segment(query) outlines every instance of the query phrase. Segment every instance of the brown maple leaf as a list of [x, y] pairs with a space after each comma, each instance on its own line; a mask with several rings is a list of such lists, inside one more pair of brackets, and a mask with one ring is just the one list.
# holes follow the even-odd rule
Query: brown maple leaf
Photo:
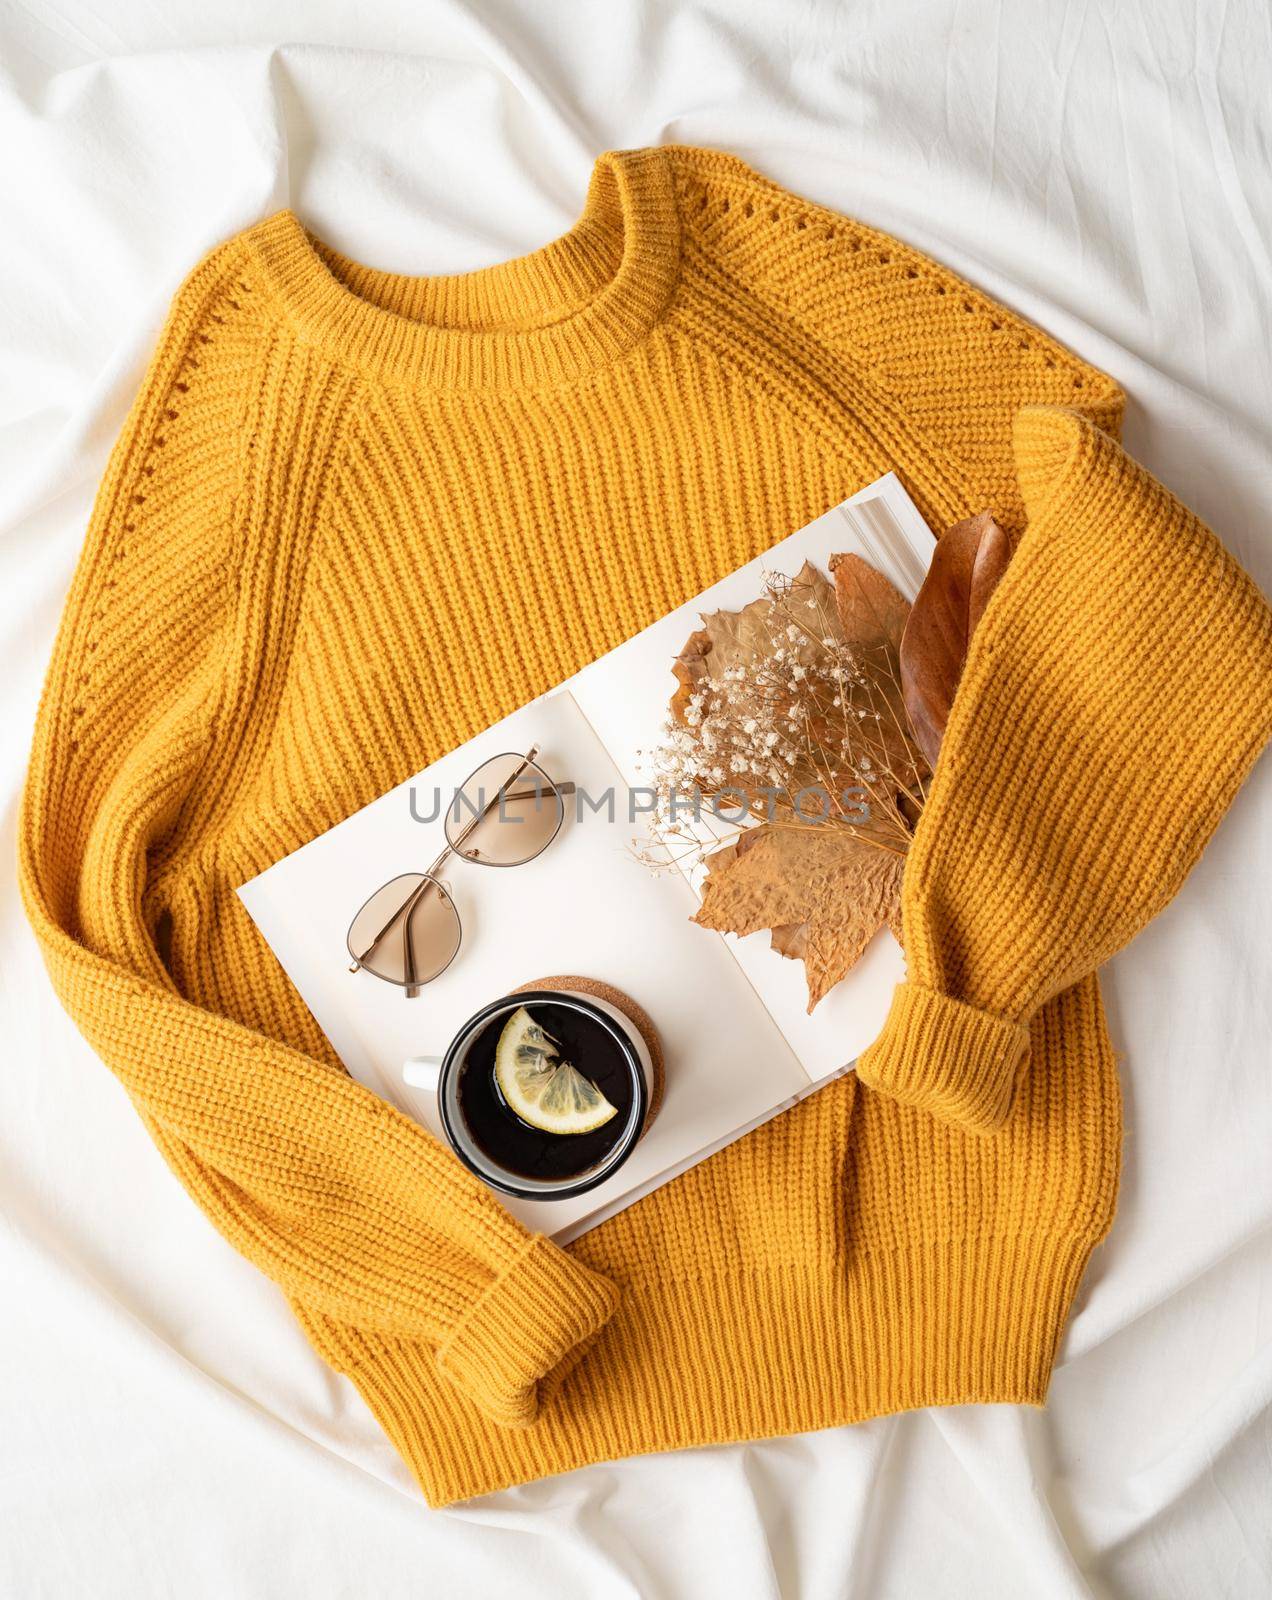
[[839, 827], [766, 824], [746, 830], [738, 840], [707, 857], [708, 875], [703, 885], [703, 903], [693, 921], [716, 931], [744, 935], [764, 929], [772, 930], [772, 947], [780, 953], [804, 961], [811, 1012], [826, 993], [852, 969], [879, 928], [887, 921], [900, 937], [899, 901], [904, 858], [862, 840], [850, 831]]

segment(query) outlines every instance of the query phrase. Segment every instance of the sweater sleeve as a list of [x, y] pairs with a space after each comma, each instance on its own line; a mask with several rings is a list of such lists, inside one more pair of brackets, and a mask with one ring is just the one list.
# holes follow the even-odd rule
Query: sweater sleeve
[[249, 291], [223, 247], [200, 264], [179, 291], [99, 490], [46, 682], [22, 807], [19, 872], [24, 902], [57, 993], [93, 1048], [119, 1077], [167, 1161], [222, 1234], [313, 1317], [421, 1343], [435, 1352], [440, 1371], [489, 1417], [511, 1427], [534, 1422], [543, 1381], [568, 1368], [616, 1310], [618, 1289], [545, 1238], [530, 1234], [424, 1129], [331, 1065], [183, 997], [164, 963], [153, 909], [155, 883], [187, 840], [187, 819], [217, 742], [234, 601], [234, 520], [243, 443], [233, 424], [244, 369]]
[[1019, 1074], [1027, 1069], [1030, 1019], [1040, 1007], [1119, 951], [1178, 892], [1272, 731], [1272, 614], [1256, 586], [1203, 524], [1091, 422], [1069, 409], [1027, 406], [1016, 417], [1013, 446], [1028, 526], [976, 631], [904, 876], [902, 902], [908, 979], [897, 987], [884, 1029], [857, 1064], [862, 1082], [970, 1130], [989, 1133], [1007, 1120]]

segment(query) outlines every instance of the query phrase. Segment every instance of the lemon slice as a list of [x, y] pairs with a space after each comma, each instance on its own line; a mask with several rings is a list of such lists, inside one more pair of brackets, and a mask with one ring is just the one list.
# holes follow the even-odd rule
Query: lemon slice
[[588, 1133], [600, 1128], [618, 1112], [593, 1083], [568, 1062], [561, 1060], [557, 1043], [532, 1017], [526, 1008], [520, 1007], [512, 1014], [501, 1032], [495, 1055], [495, 1079], [507, 1104], [524, 1122], [543, 1131], [565, 1135]]

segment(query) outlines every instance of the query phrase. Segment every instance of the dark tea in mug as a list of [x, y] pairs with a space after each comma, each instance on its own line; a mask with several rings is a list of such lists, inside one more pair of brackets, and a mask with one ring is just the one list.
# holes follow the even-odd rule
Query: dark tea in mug
[[648, 1049], [630, 1021], [605, 1001], [563, 989], [530, 991], [504, 997], [477, 1013], [454, 1040], [439, 1070], [438, 1105], [446, 1137], [463, 1162], [494, 1188], [527, 1198], [567, 1198], [597, 1186], [621, 1165], [642, 1135], [650, 1102], [651, 1082]]
[[546, 1132], [519, 1117], [501, 1091], [495, 1069], [496, 1047], [509, 1018], [501, 1015], [491, 1019], [470, 1045], [457, 1085], [460, 1114], [475, 1145], [499, 1167], [523, 1177], [552, 1180], [577, 1176], [596, 1168], [612, 1150], [628, 1122], [634, 1091], [633, 1077], [613, 1032], [590, 1015], [559, 1003], [543, 1002], [524, 1009], [555, 1043], [561, 1060], [572, 1064], [614, 1108], [615, 1114], [593, 1132], [563, 1133]]

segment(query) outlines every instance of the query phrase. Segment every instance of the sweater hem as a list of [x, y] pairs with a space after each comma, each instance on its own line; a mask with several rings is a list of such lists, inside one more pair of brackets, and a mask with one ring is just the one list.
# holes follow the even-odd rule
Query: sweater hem
[[628, 1284], [615, 1317], [542, 1406], [533, 1425], [514, 1429], [495, 1425], [441, 1376], [431, 1347], [388, 1340], [345, 1370], [407, 1464], [431, 1506], [445, 1505], [605, 1460], [809, 1432], [930, 1406], [981, 1404], [1044, 1405], [1060, 1335], [1097, 1234], [971, 1237], [826, 1259], [814, 1264], [781, 1263], [676, 1284]]

